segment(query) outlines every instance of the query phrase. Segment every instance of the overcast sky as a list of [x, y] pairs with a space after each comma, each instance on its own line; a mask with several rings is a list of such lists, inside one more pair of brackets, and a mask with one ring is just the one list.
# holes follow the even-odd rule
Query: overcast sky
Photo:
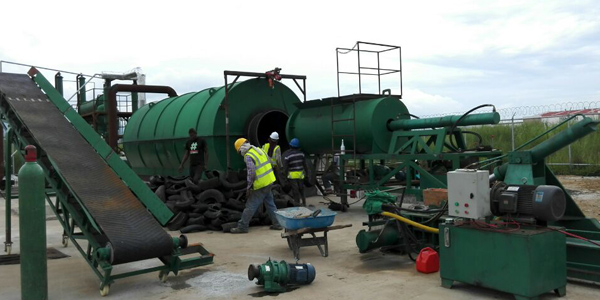
[[[594, 1], [323, 1], [30, 1], [4, 1], [0, 7], [0, 60], [11, 61], [90, 74], [106, 71], [123, 72], [140, 66], [147, 76], [147, 84], [170, 85], [180, 94], [223, 85], [223, 70], [234, 70], [263, 72], [277, 66], [283, 69], [282, 73], [307, 75], [308, 99], [337, 96], [335, 47], [352, 47], [357, 40], [402, 46], [403, 99], [412, 114], [423, 115], [464, 111], [483, 103], [492, 103], [499, 107], [508, 107], [577, 101], [600, 101], [600, 4]], [[342, 94], [358, 93], [357, 78], [342, 76]], [[356, 70], [355, 59], [346, 55], [340, 66]], [[399, 93], [395, 77], [381, 86]], [[3, 64], [4, 71], [22, 71]], [[376, 92], [373, 85], [366, 85], [366, 92]], [[390, 60], [391, 67], [398, 63]]]

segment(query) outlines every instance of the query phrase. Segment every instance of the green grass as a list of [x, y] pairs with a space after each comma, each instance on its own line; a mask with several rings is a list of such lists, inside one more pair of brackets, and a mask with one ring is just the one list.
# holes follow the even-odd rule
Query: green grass
[[[550, 167], [555, 174], [566, 175], [600, 176], [600, 132], [597, 131], [583, 138], [578, 140], [571, 144], [571, 163], [576, 164], [594, 164], [598, 166], [564, 166], [550, 165]], [[511, 124], [506, 125], [501, 125], [474, 127], [467, 128], [467, 130], [476, 132], [482, 136], [484, 145], [491, 145], [505, 153], [512, 150], [511, 133]], [[546, 125], [540, 122], [533, 122], [529, 123], [515, 124], [514, 128], [515, 140], [515, 148], [523, 144], [549, 129], [555, 125]], [[546, 158], [546, 163], [569, 163], [569, 152], [568, 147], [565, 147]], [[550, 138], [556, 134], [567, 128], [568, 124], [564, 124], [523, 149], [524, 150], [528, 149]], [[467, 135], [467, 143], [469, 147], [474, 147], [477, 142], [477, 138], [472, 135]]]

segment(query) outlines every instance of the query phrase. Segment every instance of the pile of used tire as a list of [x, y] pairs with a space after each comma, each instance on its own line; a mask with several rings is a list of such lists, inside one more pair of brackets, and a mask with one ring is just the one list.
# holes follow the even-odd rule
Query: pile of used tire
[[[188, 233], [208, 230], [228, 232], [232, 228], [237, 226], [237, 222], [241, 217], [241, 213], [245, 207], [246, 195], [246, 170], [236, 172], [228, 172], [210, 171], [205, 173], [207, 179], [194, 183], [189, 176], [174, 177], [151, 176], [148, 185], [175, 215], [166, 227], [171, 231], [179, 230], [183, 233]], [[274, 184], [272, 189], [275, 204], [278, 209], [300, 205], [288, 194], [289, 188], [283, 188], [278, 184]], [[271, 221], [264, 205], [262, 205], [250, 222], [250, 226], [270, 225]]]

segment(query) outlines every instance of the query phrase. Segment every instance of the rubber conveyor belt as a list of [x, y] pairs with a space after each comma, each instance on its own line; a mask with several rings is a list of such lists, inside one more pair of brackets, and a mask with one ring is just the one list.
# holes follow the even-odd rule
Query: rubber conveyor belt
[[0, 73], [0, 101], [7, 101], [12, 109], [37, 143], [51, 160], [53, 168], [65, 179], [71, 190], [81, 201], [105, 235], [98, 239], [110, 241], [113, 251], [113, 264], [118, 264], [165, 256], [172, 252], [173, 244], [172, 239], [163, 229], [125, 184], [81, 135], [37, 86], [29, 76], [20, 74]]

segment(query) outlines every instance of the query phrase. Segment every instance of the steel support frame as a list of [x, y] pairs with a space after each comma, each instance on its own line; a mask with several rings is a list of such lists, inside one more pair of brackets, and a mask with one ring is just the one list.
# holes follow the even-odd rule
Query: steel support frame
[[[495, 157], [501, 154], [499, 151], [483, 151], [479, 152], [447, 153], [425, 153], [403, 154], [373, 154], [355, 155], [349, 154], [340, 156], [340, 178], [345, 178], [346, 168], [350, 161], [355, 165], [359, 162], [364, 162], [369, 164], [364, 170], [368, 173], [368, 181], [361, 183], [355, 183], [345, 182], [342, 186], [342, 202], [347, 200], [346, 190], [350, 189], [355, 190], [359, 190], [390, 189], [394, 186], [388, 186], [388, 182], [399, 170], [406, 169], [406, 188], [405, 193], [415, 195], [418, 201], [422, 201], [422, 195], [423, 187], [420, 185], [414, 185], [415, 174], [419, 174], [421, 178], [421, 182], [425, 181], [437, 188], [446, 188], [445, 174], [442, 176], [434, 175], [416, 162], [431, 162], [441, 160], [452, 161], [452, 169], [460, 168], [461, 160], [472, 157]], [[394, 169], [382, 178], [376, 180], [373, 166], [380, 161], [389, 162], [397, 165]]]
[[[341, 96], [340, 85], [340, 74], [358, 75], [358, 84], [359, 94], [362, 94], [362, 75], [373, 76], [377, 76], [378, 86], [378, 93], [381, 94], [381, 76], [385, 75], [399, 73], [399, 83], [400, 95], [394, 95], [402, 99], [402, 70], [401, 47], [399, 46], [390, 45], [368, 42], [357, 41], [353, 47], [354, 48], [336, 48], [336, 58], [337, 80], [338, 97]], [[339, 58], [339, 54], [346, 54], [352, 52], [357, 52], [357, 72], [340, 71]], [[380, 54], [398, 49], [399, 61], [398, 69], [389, 69], [380, 67]], [[375, 54], [377, 58], [377, 67], [366, 67], [361, 65], [361, 53], [366, 53]], [[361, 49], [361, 45], [366, 45], [376, 47], [381, 50], [373, 50]], [[372, 71], [373, 73], [364, 72], [364, 70]]]

